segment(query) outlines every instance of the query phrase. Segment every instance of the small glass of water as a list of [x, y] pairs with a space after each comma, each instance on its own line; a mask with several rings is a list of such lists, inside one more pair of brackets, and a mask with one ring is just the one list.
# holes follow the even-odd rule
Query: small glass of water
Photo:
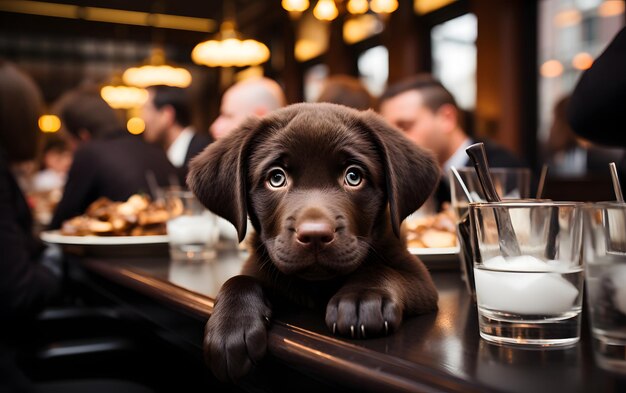
[[[457, 216], [457, 236], [460, 248], [460, 268], [463, 280], [470, 295], [475, 298], [475, 288], [473, 273], [473, 261], [471, 253], [469, 220], [468, 213], [470, 201], [467, 197], [466, 191], [469, 193], [473, 202], [482, 202], [487, 201], [474, 167], [457, 168], [460, 179], [450, 170], [449, 177], [451, 196], [451, 204]], [[525, 199], [530, 197], [530, 189], [531, 171], [527, 168], [491, 168], [490, 173], [497, 192], [501, 199], [505, 200], [518, 199]]]
[[584, 279], [581, 255], [582, 235], [582, 204], [574, 202], [520, 201], [494, 203], [474, 203], [470, 204], [471, 240], [473, 247], [474, 273], [480, 332], [481, 337], [492, 343], [507, 344], [530, 348], [554, 348], [571, 346], [579, 341], [580, 333], [583, 284]]
[[195, 197], [192, 192], [180, 190], [170, 190], [165, 193], [166, 205], [171, 218], [167, 221], [167, 234], [169, 238], [171, 260], [177, 261], [200, 261], [213, 259], [216, 255], [215, 247], [219, 238], [219, 231], [216, 220], [216, 216], [206, 209]]
[[599, 366], [610, 371], [626, 373], [626, 204], [613, 202], [585, 204], [584, 231], [584, 246], [583, 257], [586, 269], [587, 301], [589, 308], [595, 359]]

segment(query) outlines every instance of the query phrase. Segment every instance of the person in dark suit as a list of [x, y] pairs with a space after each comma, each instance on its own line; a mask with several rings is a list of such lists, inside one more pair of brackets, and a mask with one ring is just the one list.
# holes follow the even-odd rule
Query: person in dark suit
[[60, 111], [62, 122], [69, 133], [79, 142], [63, 193], [63, 197], [57, 207], [50, 225], [51, 229], [59, 228], [65, 220], [83, 213], [89, 205], [99, 197], [106, 197], [115, 201], [123, 201], [136, 193], [148, 193], [155, 199], [157, 186], [165, 187], [171, 184], [171, 179], [178, 179], [177, 170], [171, 165], [163, 151], [157, 146], [146, 143], [141, 137], [131, 135], [123, 130], [114, 112], [95, 91], [83, 89], [71, 92], [62, 99]]
[[191, 126], [191, 113], [186, 89], [160, 85], [148, 87], [148, 99], [141, 108], [141, 116], [147, 126], [143, 135], [148, 142], [160, 145], [166, 153], [169, 160], [179, 170], [179, 181], [181, 185], [185, 185], [189, 161], [211, 143], [212, 139], [208, 134], [195, 132]]
[[97, 380], [83, 379], [79, 382], [73, 381], [33, 382], [16, 361], [17, 354], [24, 348], [20, 345], [25, 341], [29, 342], [33, 339], [31, 327], [36, 324], [36, 314], [56, 299], [61, 291], [61, 268], [52, 259], [43, 257], [41, 244], [33, 237], [33, 221], [29, 207], [13, 173], [14, 165], [36, 158], [40, 134], [38, 120], [43, 104], [40, 92], [33, 81], [11, 64], [0, 60], [0, 325], [0, 392], [79, 392], [92, 391], [149, 392], [148, 388], [132, 382], [102, 378]]
[[[615, 147], [626, 147], [626, 134], [624, 130], [626, 123], [626, 28], [623, 28], [613, 39], [602, 54], [596, 59], [591, 67], [583, 73], [571, 96], [567, 111], [567, 118], [570, 125], [576, 134], [598, 144]], [[626, 156], [618, 164], [621, 186], [626, 191]]]
[[453, 96], [441, 83], [428, 74], [420, 74], [390, 85], [379, 98], [379, 112], [388, 122], [403, 131], [407, 137], [420, 146], [428, 148], [434, 152], [442, 170], [442, 180], [435, 194], [438, 203], [435, 208], [439, 209], [441, 202], [450, 201], [450, 195], [447, 174], [451, 167], [457, 167], [473, 166], [464, 150], [477, 141], [484, 143], [490, 167], [523, 167], [522, 162], [511, 153], [502, 147], [491, 141], [483, 140], [475, 140], [468, 135], [464, 126], [463, 117], [464, 113], [457, 105]]
[[42, 107], [42, 99], [38, 89], [31, 79], [24, 75], [14, 66], [0, 60], [0, 251], [0, 318], [0, 322], [5, 328], [7, 322], [26, 316], [32, 315], [43, 308], [55, 295], [60, 286], [54, 270], [37, 262], [43, 247], [32, 235], [33, 218], [24, 196], [10, 168], [14, 164], [35, 158], [40, 134], [37, 124]]

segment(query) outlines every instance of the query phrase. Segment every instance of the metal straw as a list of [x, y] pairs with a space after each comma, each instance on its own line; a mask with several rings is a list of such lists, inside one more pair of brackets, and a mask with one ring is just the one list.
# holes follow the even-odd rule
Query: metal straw
[[469, 202], [474, 202], [469, 191], [461, 177], [456, 167], [452, 166], [450, 169], [459, 183]]
[[541, 172], [539, 182], [536, 195], [536, 199], [540, 199], [542, 198], [548, 171], [549, 170], [549, 166], [547, 164], [543, 164]]
[[[466, 152], [473, 162], [481, 185], [488, 202], [500, 202], [501, 199], [496, 190], [489, 171], [489, 167], [485, 150], [483, 143], [477, 143], [467, 147]], [[504, 256], [520, 256], [521, 252], [511, 220], [511, 218], [507, 210], [496, 207], [494, 210], [499, 237], [500, 249]]]
[[615, 162], [611, 162], [609, 165], [613, 186], [617, 201], [621, 203], [624, 203], [624, 199], [621, 188]]

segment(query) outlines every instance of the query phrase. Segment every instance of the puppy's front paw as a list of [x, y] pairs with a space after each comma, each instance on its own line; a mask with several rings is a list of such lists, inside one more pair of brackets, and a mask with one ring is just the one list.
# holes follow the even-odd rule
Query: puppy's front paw
[[261, 287], [253, 278], [246, 276], [237, 276], [228, 280], [222, 287], [216, 299], [214, 310], [206, 326], [204, 344], [204, 352], [206, 361], [217, 378], [223, 381], [234, 381], [244, 376], [251, 370], [252, 366], [262, 359], [266, 352], [267, 340], [267, 328], [271, 314], [271, 309], [267, 304]]
[[361, 292], [341, 292], [332, 297], [327, 306], [326, 313], [326, 324], [333, 333], [356, 338], [364, 338], [389, 334], [400, 326], [402, 320], [403, 310], [401, 302], [385, 290], [368, 290]]

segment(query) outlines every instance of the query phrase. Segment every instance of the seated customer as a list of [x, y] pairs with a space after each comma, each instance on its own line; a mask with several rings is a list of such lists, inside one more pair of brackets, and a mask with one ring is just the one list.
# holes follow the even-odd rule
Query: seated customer
[[[582, 75], [573, 92], [568, 106], [567, 115], [569, 123], [576, 134], [598, 144], [614, 147], [626, 148], [626, 135], [623, 131], [626, 124], [626, 111], [624, 110], [626, 102], [626, 42], [626, 26], [614, 37], [604, 51]], [[617, 163], [622, 190], [626, 190], [626, 156], [623, 156]]]
[[186, 89], [175, 87], [158, 85], [147, 88], [149, 95], [148, 99], [141, 108], [141, 116], [147, 126], [142, 136], [146, 141], [157, 144], [162, 147], [171, 163], [179, 170], [180, 184], [184, 185], [188, 170], [189, 161], [206, 147], [212, 140], [208, 134], [196, 132], [191, 125], [191, 113]]
[[[442, 180], [435, 195], [439, 204], [446, 201], [450, 201], [450, 193], [447, 181], [447, 173], [452, 166], [457, 167], [472, 166], [465, 149], [476, 142], [465, 131], [462, 113], [451, 93], [438, 81], [428, 74], [418, 75], [389, 86], [379, 99], [379, 110], [381, 114], [388, 122], [402, 130], [406, 136], [418, 145], [432, 150], [435, 154], [442, 170]], [[521, 167], [522, 163], [514, 155], [491, 141], [484, 141], [490, 167]]]
[[549, 165], [551, 175], [566, 176], [605, 175], [609, 175], [608, 164], [613, 161], [619, 162], [624, 153], [622, 149], [596, 145], [583, 138], [576, 135], [567, 122], [566, 113], [570, 98], [566, 96], [557, 101], [553, 111], [553, 118], [547, 143], [547, 154], [546, 161]]
[[164, 152], [157, 146], [146, 143], [141, 137], [131, 135], [123, 129], [115, 113], [100, 96], [97, 91], [77, 90], [62, 98], [60, 114], [62, 122], [67, 130], [79, 143], [69, 172], [62, 199], [58, 204], [50, 226], [53, 229], [59, 228], [65, 220], [83, 213], [88, 206], [99, 197], [106, 197], [114, 201], [122, 201], [137, 193], [153, 193], [154, 184], [150, 179], [154, 179], [158, 186], [167, 186], [172, 178], [177, 179], [177, 170], [172, 166]]
[[223, 95], [220, 106], [220, 114], [210, 126], [210, 132], [215, 141], [225, 136], [240, 125], [244, 120], [250, 116], [261, 117], [269, 113], [286, 105], [286, 99], [283, 91], [279, 84], [275, 81], [265, 77], [260, 78], [252, 78], [243, 80], [236, 83], [227, 89]]
[[333, 75], [326, 79], [323, 85], [320, 95], [317, 99], [317, 102], [326, 102], [344, 105], [359, 110], [366, 110], [375, 107], [375, 99], [359, 79], [348, 75]]
[[33, 221], [27, 203], [12, 171], [14, 165], [35, 158], [39, 137], [38, 118], [42, 111], [42, 100], [40, 92], [32, 80], [12, 65], [0, 60], [0, 325], [0, 392], [100, 392], [105, 391], [150, 393], [147, 388], [131, 382], [108, 379], [86, 379], [70, 381], [36, 382], [31, 381], [15, 359], [21, 348], [19, 344], [23, 340], [30, 341], [34, 337], [27, 336], [38, 312], [51, 303], [60, 291], [60, 269], [48, 258], [44, 263], [33, 235]]

